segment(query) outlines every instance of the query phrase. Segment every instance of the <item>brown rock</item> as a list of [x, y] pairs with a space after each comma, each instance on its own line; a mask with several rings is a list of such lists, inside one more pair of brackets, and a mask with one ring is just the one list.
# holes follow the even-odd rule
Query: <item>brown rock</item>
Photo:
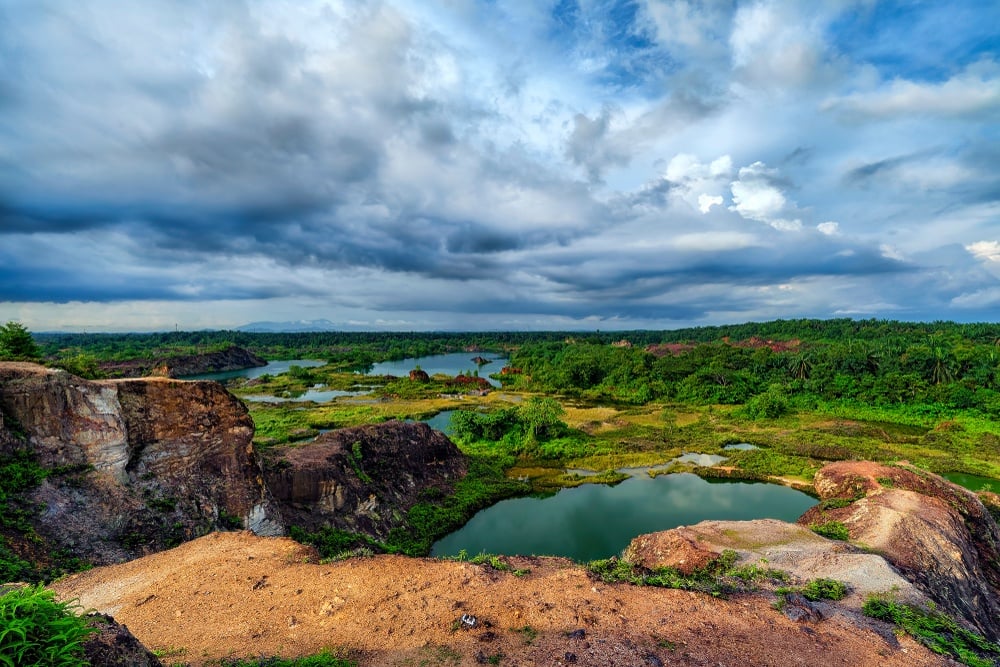
[[285, 523], [313, 530], [325, 526], [360, 532], [382, 538], [394, 527], [400, 525], [407, 510], [419, 500], [422, 491], [434, 487], [444, 494], [466, 471], [466, 459], [447, 437], [425, 424], [391, 421], [386, 423], [337, 430], [322, 434], [309, 444], [271, 448], [266, 454], [266, 482], [278, 503]]
[[115, 562], [161, 549], [205, 533], [227, 523], [237, 522], [261, 534], [281, 534], [276, 508], [263, 484], [261, 469], [251, 446], [253, 423], [243, 404], [215, 382], [186, 382], [162, 379], [87, 381], [66, 373], [27, 363], [0, 363], [0, 411], [18, 423], [26, 438], [12, 446], [30, 448], [42, 466], [59, 469], [23, 499], [27, 505], [45, 507], [36, 518], [37, 530], [51, 545], [97, 563]]
[[706, 542], [700, 541], [696, 532], [689, 527], [681, 527], [672, 530], [639, 536], [632, 540], [622, 556], [624, 560], [650, 570], [666, 567], [675, 568], [685, 575], [689, 575], [696, 570], [701, 569], [720, 556], [724, 549]]
[[430, 381], [430, 377], [426, 372], [421, 369], [414, 369], [409, 372], [409, 379], [413, 381], [425, 383]]

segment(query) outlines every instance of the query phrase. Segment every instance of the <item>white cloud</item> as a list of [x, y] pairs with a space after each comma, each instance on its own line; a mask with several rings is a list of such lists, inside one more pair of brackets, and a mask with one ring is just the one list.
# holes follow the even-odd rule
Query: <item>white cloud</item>
[[765, 87], [798, 86], [809, 82], [821, 61], [823, 44], [817, 25], [823, 23], [816, 18], [807, 20], [799, 14], [796, 3], [781, 3], [770, 1], [760, 1], [740, 7], [736, 12], [729, 40], [733, 68], [752, 83]]
[[905, 258], [898, 248], [890, 244], [884, 243], [885, 244], [880, 244], [879, 249], [883, 257], [899, 261], [905, 260]]
[[787, 216], [791, 208], [784, 194], [774, 183], [778, 170], [769, 168], [761, 161], [739, 169], [738, 180], [731, 182], [733, 204], [730, 209], [745, 218], [765, 223], [781, 231], [795, 231], [801, 229], [801, 221]]
[[823, 234], [830, 236], [835, 235], [839, 233], [839, 223], [832, 221], [828, 221], [817, 224], [817, 229]]
[[965, 246], [966, 250], [978, 259], [994, 262], [1000, 262], [1000, 242], [996, 241], [979, 241]]
[[907, 114], [924, 115], [955, 116], [1000, 110], [1000, 69], [995, 63], [980, 63], [941, 83], [918, 82], [897, 78], [887, 85], [875, 90], [853, 93], [843, 96], [830, 98], [820, 106], [824, 110], [838, 110], [857, 115], [889, 118]]
[[707, 214], [713, 206], [721, 206], [724, 202], [722, 195], [714, 196], [702, 194], [698, 198], [698, 206], [700, 213]]
[[720, 192], [723, 188], [726, 180], [731, 177], [733, 167], [730, 155], [723, 155], [707, 163], [703, 163], [694, 155], [682, 153], [674, 156], [670, 161], [664, 173], [664, 178], [677, 186], [672, 193], [672, 197], [684, 201], [692, 208], [706, 214], [714, 206], [723, 204], [724, 200]]

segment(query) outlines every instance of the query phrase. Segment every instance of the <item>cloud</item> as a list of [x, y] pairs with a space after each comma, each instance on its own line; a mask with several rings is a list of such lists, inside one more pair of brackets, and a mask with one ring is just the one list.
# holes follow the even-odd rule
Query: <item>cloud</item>
[[816, 19], [808, 19], [797, 14], [797, 4], [766, 1], [743, 3], [736, 11], [729, 40], [733, 68], [746, 81], [756, 86], [769, 87], [799, 86], [810, 82], [823, 59], [822, 46]]
[[777, 170], [769, 168], [762, 162], [756, 162], [746, 167], [740, 168], [737, 180], [731, 183], [733, 204], [730, 209], [745, 218], [765, 223], [780, 231], [797, 231], [803, 226], [800, 220], [788, 217], [793, 208], [778, 185]]
[[576, 114], [573, 119], [573, 129], [567, 141], [566, 152], [567, 156], [573, 163], [584, 167], [591, 182], [601, 181], [601, 174], [610, 166], [627, 164], [629, 155], [621, 147], [615, 146], [609, 135], [613, 112], [611, 108], [605, 107], [597, 118], [591, 119], [583, 114]]
[[714, 196], [704, 194], [700, 194], [698, 198], [698, 208], [702, 214], [707, 214], [713, 206], [721, 206], [724, 202], [722, 195]]
[[1000, 262], [1000, 242], [996, 241], [979, 241], [965, 246], [965, 249], [974, 256], [979, 259], [991, 262]]
[[[645, 326], [845, 312], [856, 305], [897, 314], [940, 316], [996, 281], [991, 246], [1000, 199], [995, 57], [984, 40], [995, 10], [958, 0], [945, 12], [924, 2], [902, 16], [839, 3], [692, 0], [591, 3], [258, 2], [184, 6], [162, 0], [140, 3], [35, 1], [4, 8], [0, 29], [0, 317], [27, 314], [59, 326], [94, 309], [93, 322], [211, 324], [213, 312], [233, 326], [275, 309], [266, 319], [327, 319], [393, 326]], [[919, 50], [897, 25], [921, 25]]]
[[837, 111], [851, 117], [867, 117], [883, 119], [891, 119], [907, 115], [959, 117], [984, 114], [996, 116], [1000, 111], [1000, 67], [994, 61], [983, 61], [967, 68], [962, 72], [941, 82], [894, 79], [888, 85], [867, 91], [860, 91], [827, 99], [820, 108], [825, 111]]

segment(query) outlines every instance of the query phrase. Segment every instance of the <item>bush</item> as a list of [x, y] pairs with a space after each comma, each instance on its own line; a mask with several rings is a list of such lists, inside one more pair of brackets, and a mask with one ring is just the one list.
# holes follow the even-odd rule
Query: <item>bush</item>
[[961, 626], [948, 616], [938, 611], [924, 609], [916, 606], [899, 603], [884, 595], [870, 595], [864, 604], [861, 611], [867, 616], [895, 624], [936, 653], [954, 657], [964, 664], [974, 667], [990, 667], [1000, 663], [1000, 645], [990, 642], [983, 637]]
[[810, 529], [817, 534], [830, 539], [844, 541], [848, 541], [850, 537], [848, 529], [843, 523], [836, 521], [829, 521], [822, 524], [814, 524], [810, 525]]
[[824, 599], [833, 600], [841, 600], [847, 595], [847, 587], [845, 583], [837, 580], [825, 578], [819, 578], [810, 581], [802, 588], [802, 595], [809, 600], [816, 601]]
[[743, 408], [743, 412], [748, 418], [756, 420], [761, 419], [774, 419], [787, 413], [789, 409], [789, 404], [786, 396], [779, 386], [773, 384], [768, 390], [749, 399]]
[[25, 587], [11, 591], [0, 597], [0, 664], [9, 667], [28, 665], [75, 666], [85, 664], [83, 644], [90, 635], [96, 633], [95, 629], [88, 626], [86, 620], [75, 613], [79, 606], [73, 602], [58, 602], [53, 592], [40, 585]]

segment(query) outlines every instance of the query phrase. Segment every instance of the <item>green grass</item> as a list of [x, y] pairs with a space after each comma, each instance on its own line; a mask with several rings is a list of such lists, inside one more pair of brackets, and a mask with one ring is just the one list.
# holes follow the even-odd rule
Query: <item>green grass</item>
[[834, 521], [830, 521], [820, 524], [813, 524], [809, 526], [811, 530], [817, 534], [830, 539], [844, 541], [849, 541], [850, 537], [848, 529], [842, 522]]
[[735, 551], [726, 550], [716, 559], [689, 574], [684, 574], [675, 568], [667, 567], [648, 570], [616, 557], [592, 561], [586, 564], [587, 571], [605, 583], [622, 582], [640, 586], [651, 586], [704, 592], [717, 596], [755, 589], [756, 585], [767, 581], [779, 583], [787, 581], [788, 573], [767, 568], [766, 564], [735, 566], [738, 556]]
[[295, 658], [270, 657], [254, 659], [224, 659], [218, 663], [222, 667], [356, 667], [358, 663], [354, 660], [342, 657], [327, 649], [317, 654], [310, 656]]
[[936, 653], [950, 656], [971, 667], [992, 667], [1000, 662], [1000, 645], [990, 642], [983, 637], [961, 626], [950, 617], [938, 611], [900, 603], [885, 595], [872, 595], [865, 601], [862, 611], [867, 616], [892, 623], [906, 632]]
[[0, 597], [0, 666], [15, 667], [23, 665], [48, 665], [54, 667], [75, 667], [86, 663], [83, 654], [83, 644], [89, 636], [97, 631], [89, 626], [86, 619], [76, 614], [80, 607], [74, 602], [61, 602], [56, 600], [53, 592], [39, 585], [25, 587], [11, 591]]

